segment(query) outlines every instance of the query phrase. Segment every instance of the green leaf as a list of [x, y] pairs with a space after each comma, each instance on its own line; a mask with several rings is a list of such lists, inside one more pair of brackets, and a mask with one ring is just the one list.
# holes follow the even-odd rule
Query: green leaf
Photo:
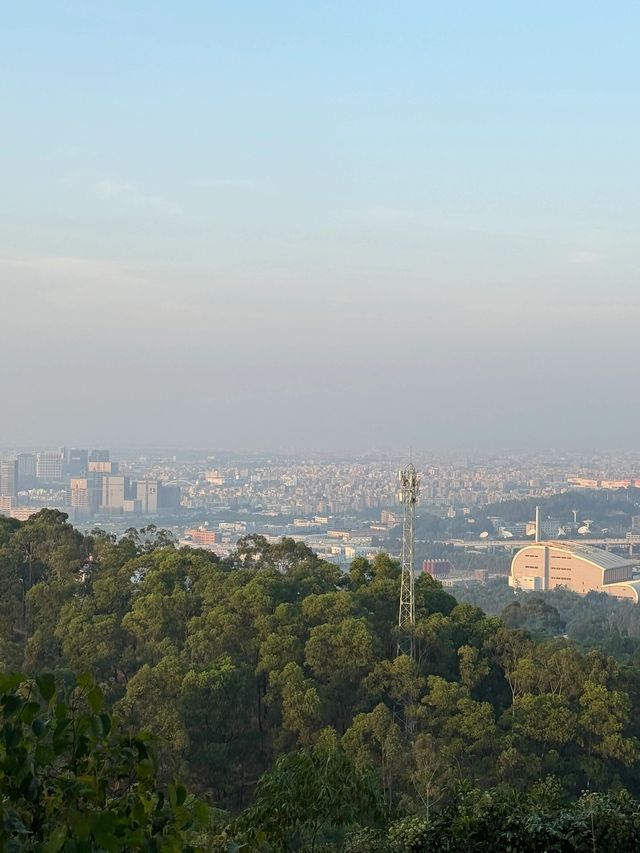
[[77, 686], [83, 689], [89, 690], [93, 687], [94, 683], [94, 679], [90, 674], [85, 672], [81, 674], [77, 677]]
[[0, 693], [7, 693], [13, 690], [26, 680], [25, 676], [19, 673], [13, 673], [0, 676]]
[[111, 717], [105, 713], [100, 714], [100, 719], [102, 724], [103, 736], [107, 737], [111, 731], [112, 725]]
[[46, 853], [57, 853], [63, 846], [67, 837], [67, 829], [66, 825], [61, 825], [52, 830], [46, 848], [45, 847]]
[[4, 811], [2, 821], [4, 830], [9, 833], [14, 834], [27, 834], [27, 830], [24, 825], [17, 812], [10, 808]]
[[9, 717], [13, 715], [24, 706], [25, 702], [21, 698], [14, 694], [9, 694], [4, 696], [2, 702], [5, 716]]
[[36, 717], [32, 723], [31, 728], [36, 737], [39, 738], [43, 735], [47, 728], [47, 724], [40, 718]]
[[89, 691], [87, 697], [92, 713], [97, 714], [101, 711], [104, 699], [102, 692], [98, 686], [94, 686]]
[[27, 725], [31, 725], [35, 719], [40, 710], [40, 706], [36, 703], [32, 702], [28, 702], [23, 708], [21, 714], [21, 718], [23, 722]]
[[55, 694], [55, 679], [52, 673], [42, 673], [36, 677], [36, 683], [42, 697], [46, 702], [50, 702]]
[[152, 759], [146, 758], [138, 763], [137, 770], [139, 779], [148, 781], [153, 779], [155, 775], [155, 769]]

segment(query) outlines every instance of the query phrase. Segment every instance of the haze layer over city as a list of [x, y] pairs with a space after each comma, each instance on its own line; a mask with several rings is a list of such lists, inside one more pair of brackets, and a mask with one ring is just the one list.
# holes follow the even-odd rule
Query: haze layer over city
[[[390, 455], [296, 454], [164, 450], [84, 449], [65, 447], [0, 450], [0, 512], [24, 521], [45, 507], [66, 513], [72, 523], [87, 531], [97, 529], [120, 536], [130, 529], [150, 524], [167, 530], [179, 545], [204, 548], [226, 558], [245, 536], [259, 535], [276, 544], [284, 535], [306, 544], [326, 559], [345, 569], [358, 555], [372, 559], [385, 550], [399, 557], [402, 516], [397, 473], [408, 460]], [[417, 511], [418, 559], [449, 558], [459, 582], [475, 581], [470, 568], [490, 568], [505, 576], [511, 555], [533, 534], [534, 505], [543, 505], [541, 533], [548, 538], [593, 541], [626, 553], [640, 537], [640, 454], [615, 452], [585, 454], [549, 452], [418, 454], [413, 459], [421, 480]]]
[[174, 3], [91, 4], [40, 1], [6, 8], [1, 44], [6, 112], [1, 144], [0, 261], [4, 347], [14, 369], [3, 371], [2, 445], [161, 446], [364, 452], [375, 447], [403, 454], [410, 448], [636, 447], [639, 405], [635, 387], [639, 207], [637, 153], [640, 119], [635, 4], [540, 3], [530, 8], [504, 2], [447, 4], [191, 4], [188, 13]]

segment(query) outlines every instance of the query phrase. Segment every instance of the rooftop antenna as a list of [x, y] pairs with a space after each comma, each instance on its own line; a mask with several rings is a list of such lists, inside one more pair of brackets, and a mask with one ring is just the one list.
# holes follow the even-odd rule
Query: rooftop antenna
[[399, 472], [400, 489], [399, 498], [404, 507], [402, 550], [402, 565], [398, 628], [399, 632], [397, 650], [397, 655], [405, 654], [411, 657], [415, 657], [415, 608], [414, 585], [415, 517], [420, 482], [415, 467], [410, 463], [405, 469]]

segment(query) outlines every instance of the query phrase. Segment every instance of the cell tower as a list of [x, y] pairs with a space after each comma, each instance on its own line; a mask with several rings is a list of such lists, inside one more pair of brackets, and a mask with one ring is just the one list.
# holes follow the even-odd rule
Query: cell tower
[[397, 655], [406, 654], [414, 658], [415, 650], [415, 618], [414, 573], [415, 526], [416, 507], [419, 491], [419, 478], [413, 465], [409, 464], [405, 469], [399, 472], [400, 489], [399, 498], [404, 505], [403, 535], [402, 542], [402, 568], [398, 626], [399, 630], [397, 651]]

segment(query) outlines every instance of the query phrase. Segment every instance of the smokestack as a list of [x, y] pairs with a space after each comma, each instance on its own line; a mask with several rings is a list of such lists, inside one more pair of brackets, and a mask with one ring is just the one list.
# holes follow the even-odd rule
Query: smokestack
[[535, 541], [537, 544], [540, 540], [540, 510], [539, 506], [536, 506], [535, 513]]

